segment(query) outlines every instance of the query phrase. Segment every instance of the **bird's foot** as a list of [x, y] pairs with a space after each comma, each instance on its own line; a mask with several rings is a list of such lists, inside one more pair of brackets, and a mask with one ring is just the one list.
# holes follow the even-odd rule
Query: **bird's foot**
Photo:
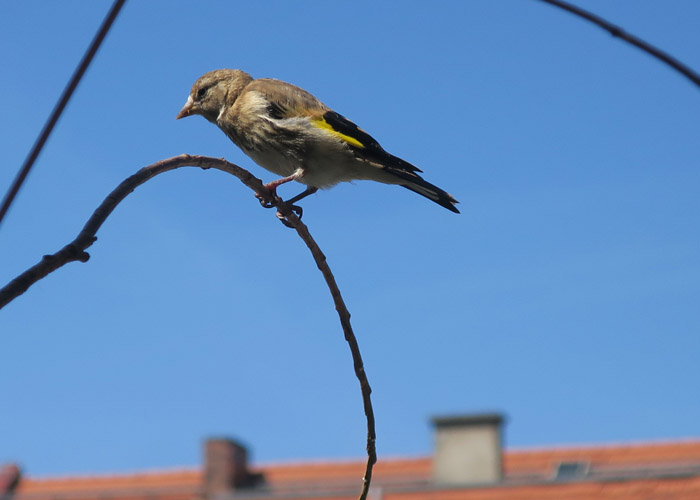
[[267, 199], [256, 194], [256, 197], [259, 201], [262, 207], [267, 208], [272, 208], [276, 206], [277, 205], [276, 201]]
[[[290, 228], [294, 228], [294, 225], [288, 220], [287, 216], [283, 215], [278, 209], [276, 215], [278, 218], [285, 226]], [[294, 205], [290, 205], [291, 210], [296, 216], [300, 221], [303, 214], [303, 210], [301, 206]]]
[[255, 195], [262, 207], [267, 208], [274, 208], [277, 204], [276, 198], [277, 198], [276, 192], [274, 189], [270, 189], [270, 196], [264, 196], [256, 192]]

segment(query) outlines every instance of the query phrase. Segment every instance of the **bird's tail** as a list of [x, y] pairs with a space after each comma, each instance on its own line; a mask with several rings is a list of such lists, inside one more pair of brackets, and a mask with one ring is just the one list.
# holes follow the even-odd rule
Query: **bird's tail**
[[400, 185], [429, 199], [449, 210], [455, 213], [460, 213], [458, 209], [454, 206], [459, 202], [447, 192], [426, 181], [416, 174], [412, 174], [406, 175], [399, 175], [405, 182], [400, 183]]

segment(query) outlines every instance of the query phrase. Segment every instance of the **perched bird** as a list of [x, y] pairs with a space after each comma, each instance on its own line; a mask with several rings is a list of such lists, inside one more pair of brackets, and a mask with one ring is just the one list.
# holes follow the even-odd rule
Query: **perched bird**
[[375, 139], [352, 122], [329, 108], [312, 95], [299, 87], [274, 79], [254, 79], [243, 70], [220, 69], [206, 73], [195, 82], [186, 103], [175, 119], [197, 114], [215, 124], [246, 154], [262, 167], [283, 177], [265, 185], [274, 192], [280, 184], [295, 180], [307, 186], [305, 191], [288, 201], [295, 202], [321, 188], [329, 188], [340, 182], [358, 180], [372, 180], [384, 183], [401, 185], [435, 202], [453, 212], [460, 213], [454, 205], [458, 202], [451, 195], [419, 176], [417, 167], [385, 151]]

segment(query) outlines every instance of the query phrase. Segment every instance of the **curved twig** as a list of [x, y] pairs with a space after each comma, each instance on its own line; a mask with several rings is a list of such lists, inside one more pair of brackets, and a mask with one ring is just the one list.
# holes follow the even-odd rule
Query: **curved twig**
[[345, 305], [334, 277], [327, 263], [326, 258], [310, 234], [305, 224], [294, 214], [290, 205], [285, 204], [278, 206], [280, 213], [287, 218], [290, 226], [294, 228], [310, 250], [318, 267], [325, 279], [334, 301], [344, 333], [352, 354], [356, 376], [360, 382], [363, 399], [364, 410], [367, 422], [367, 444], [366, 449], [368, 455], [360, 500], [366, 500], [371, 481], [373, 467], [376, 462], [376, 451], [375, 444], [376, 438], [374, 414], [371, 402], [371, 389], [364, 368], [360, 351], [350, 323], [350, 314]]
[[698, 86], [700, 87], [700, 76], [689, 67], [682, 63], [672, 56], [633, 35], [626, 32], [621, 28], [594, 14], [562, 0], [539, 0], [557, 7], [589, 21], [609, 32], [612, 36], [617, 37], [637, 47], [663, 62], [682, 74]]
[[201, 156], [181, 155], [173, 158], [166, 159], [145, 167], [125, 180], [108, 195], [88, 220], [79, 234], [73, 241], [54, 254], [44, 256], [40, 262], [17, 277], [0, 290], [0, 309], [27, 290], [30, 286], [67, 263], [75, 261], [86, 262], [90, 257], [86, 251], [96, 240], [97, 231], [120, 202], [140, 185], [159, 174], [182, 167], [199, 167], [205, 169], [213, 168], [233, 175], [250, 188], [264, 201], [274, 203], [278, 210], [278, 215], [286, 225], [295, 229], [309, 249], [330, 290], [346, 340], [350, 347], [356, 376], [360, 383], [367, 424], [367, 460], [360, 500], [366, 499], [371, 481], [373, 467], [376, 462], [376, 439], [374, 415], [371, 400], [371, 389], [364, 368], [358, 344], [350, 323], [350, 316], [325, 256], [309, 232], [307, 226], [294, 214], [293, 206], [274, 196], [264, 186], [261, 180], [255, 177], [246, 170], [221, 159]]
[[91, 246], [96, 240], [96, 233], [109, 215], [124, 198], [139, 186], [157, 175], [167, 171], [186, 166], [195, 166], [203, 168], [214, 168], [230, 173], [238, 178], [262, 197], [270, 200], [270, 193], [263, 187], [262, 182], [247, 171], [222, 159], [218, 159], [199, 156], [182, 155], [154, 163], [141, 169], [136, 173], [123, 181], [119, 186], [110, 193], [94, 212], [75, 239], [56, 253], [44, 256], [40, 262], [17, 277], [0, 290], [0, 309], [27, 290], [34, 283], [66, 264], [75, 261], [86, 262], [90, 257], [85, 250]]

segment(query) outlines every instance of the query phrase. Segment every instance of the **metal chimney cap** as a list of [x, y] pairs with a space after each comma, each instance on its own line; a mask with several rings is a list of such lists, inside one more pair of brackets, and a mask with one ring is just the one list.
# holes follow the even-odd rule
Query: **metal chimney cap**
[[432, 417], [431, 421], [434, 426], [438, 428], [466, 426], [489, 425], [501, 425], [505, 420], [504, 414], [492, 412], [494, 413], [470, 414], [446, 416], [440, 416]]

